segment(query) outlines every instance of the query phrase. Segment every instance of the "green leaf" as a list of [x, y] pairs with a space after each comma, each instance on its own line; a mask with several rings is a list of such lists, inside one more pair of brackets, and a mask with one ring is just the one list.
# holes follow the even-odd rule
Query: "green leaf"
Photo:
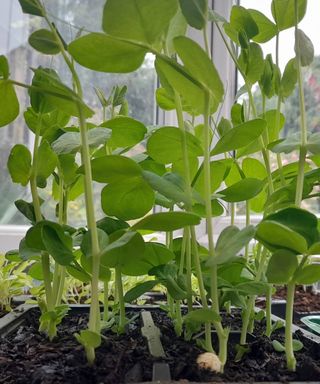
[[38, 149], [38, 155], [37, 178], [37, 186], [41, 188], [45, 188], [47, 184], [46, 179], [52, 174], [56, 167], [58, 163], [58, 159], [56, 155], [49, 144], [46, 140], [42, 140], [42, 141]]
[[240, 283], [235, 286], [235, 289], [243, 294], [250, 295], [258, 295], [260, 296], [265, 295], [269, 288], [269, 286], [266, 282], [258, 281], [250, 281], [248, 282]]
[[286, 98], [290, 96], [294, 90], [296, 86], [298, 77], [298, 74], [296, 66], [296, 59], [294, 58], [290, 60], [289, 60], [285, 68], [281, 79], [280, 86], [280, 91], [282, 98]]
[[[116, 155], [109, 155], [96, 158], [91, 161], [92, 173], [93, 180], [103, 183], [115, 183], [128, 180], [129, 179], [134, 178], [138, 179], [142, 174], [142, 170], [136, 162], [131, 159], [124, 156]], [[85, 172], [83, 168], [81, 168], [81, 172]]]
[[166, 169], [165, 165], [159, 163], [155, 161], [149, 157], [146, 158], [146, 159], [138, 163], [143, 170], [149, 171], [158, 175], [158, 176], [162, 176], [166, 173]]
[[89, 330], [82, 330], [81, 329], [80, 334], [76, 333], [74, 335], [79, 343], [85, 347], [86, 348], [94, 348], [94, 349], [100, 346], [101, 342], [101, 338], [100, 334], [97, 333]]
[[263, 132], [266, 127], [266, 121], [261, 119], [255, 119], [239, 125], [235, 127], [222, 136], [216, 145], [211, 152], [211, 156], [231, 151], [238, 149], [247, 145], [258, 139]]
[[262, 13], [257, 10], [253, 9], [248, 9], [248, 11], [258, 27], [259, 31], [259, 33], [252, 37], [253, 41], [254, 41], [258, 43], [263, 43], [267, 42], [273, 38], [277, 33], [277, 28], [275, 24]]
[[[147, 151], [150, 157], [156, 161], [163, 164], [167, 164], [179, 161], [179, 160], [183, 159], [182, 144], [182, 134], [181, 130], [176, 127], [162, 127], [155, 131], [150, 137], [147, 143]], [[187, 147], [188, 153], [190, 157], [194, 157], [201, 156], [203, 153], [200, 142], [195, 136], [190, 133], [186, 132]]]
[[[271, 6], [272, 15], [276, 23], [279, 30], [281, 31], [289, 28], [294, 26], [296, 18], [295, 15], [295, 0], [273, 0]], [[306, 11], [307, 4], [307, 0], [298, 0], [298, 22], [303, 19]]]
[[282, 140], [279, 140], [273, 143], [271, 143], [270, 148], [272, 152], [277, 153], [289, 153], [299, 149], [301, 144], [300, 133], [298, 132], [289, 136]]
[[122, 269], [122, 273], [129, 276], [140, 276], [147, 275], [150, 270], [155, 267], [166, 264], [175, 258], [175, 254], [165, 246], [162, 244], [154, 242], [146, 242], [145, 245], [145, 249], [142, 257], [137, 260], [136, 258], [128, 259]]
[[7, 59], [6, 56], [2, 55], [0, 55], [0, 78], [7, 80], [9, 77], [10, 73], [9, 64]]
[[145, 246], [144, 241], [142, 237], [138, 232], [131, 231], [127, 232], [119, 231], [110, 236], [110, 244], [103, 249], [100, 254], [101, 258], [101, 264], [111, 268], [118, 266], [124, 266], [133, 259], [138, 260], [143, 257]]
[[49, 224], [45, 223], [42, 227], [42, 240], [48, 253], [54, 258], [57, 263], [64, 266], [68, 265], [74, 260], [74, 256], [72, 250], [72, 239], [70, 235], [65, 233], [62, 227], [55, 223]]
[[178, 10], [178, 5], [176, 0], [115, 0], [108, 0], [105, 5], [103, 13], [103, 19], [102, 26], [104, 31], [111, 35], [152, 45], [160, 41], [169, 26], [171, 20]]
[[146, 181], [140, 177], [130, 177], [129, 179], [123, 180], [109, 184], [102, 189], [101, 196], [101, 203], [103, 211], [108, 215], [116, 217], [123, 220], [130, 220], [139, 218], [145, 215], [152, 209], [155, 199], [154, 192]]
[[183, 14], [189, 25], [199, 30], [203, 29], [206, 25], [208, 8], [206, 0], [179, 0], [181, 10]]
[[294, 339], [292, 340], [293, 350], [294, 352], [301, 351], [299, 350], [303, 349], [304, 345], [303, 344], [300, 340]]
[[42, 266], [41, 262], [36, 262], [34, 263], [33, 263], [28, 271], [28, 275], [30, 276], [34, 279], [39, 281], [43, 281], [44, 280]]
[[[227, 160], [219, 160], [210, 162], [210, 165], [211, 193], [215, 192], [220, 186], [226, 177], [229, 169], [231, 165], [231, 161]], [[204, 197], [205, 191], [205, 181], [204, 172], [203, 167], [193, 187]]]
[[168, 54], [171, 55], [175, 53], [174, 44], [173, 46], [173, 41], [176, 36], [182, 36], [186, 34], [187, 29], [188, 25], [184, 16], [182, 13], [181, 9], [179, 8], [177, 12], [171, 21], [167, 32], [166, 41], [166, 46]]
[[302, 67], [303, 66], [307, 66], [311, 64], [314, 58], [314, 47], [311, 40], [310, 39], [302, 30], [298, 29], [297, 32], [295, 43], [295, 51], [296, 55], [300, 61]]
[[45, 12], [40, 2], [40, 0], [19, 0], [19, 2], [23, 12], [24, 13], [32, 15], [39, 16], [43, 17], [45, 14]]
[[152, 189], [158, 192], [166, 198], [170, 200], [175, 203], [180, 203], [182, 202], [186, 204], [191, 204], [186, 193], [180, 189], [177, 185], [163, 177], [151, 172], [147, 171], [142, 172], [144, 180], [152, 187]]
[[144, 124], [134, 119], [129, 117], [120, 116], [105, 122], [100, 126], [102, 126], [112, 130], [111, 140], [108, 141], [108, 145], [116, 148], [119, 147], [128, 147], [133, 146], [137, 144], [143, 140], [147, 130]]
[[[81, 138], [79, 132], [66, 132], [57, 139], [52, 143], [52, 147], [55, 152], [60, 155], [65, 154], [70, 154], [75, 153], [81, 150]], [[91, 148], [98, 147], [106, 142], [111, 136], [111, 131], [105, 128], [93, 128], [88, 131], [88, 143]]]
[[260, 180], [264, 180], [267, 176], [267, 172], [265, 166], [258, 160], [254, 158], [245, 158], [242, 163], [242, 169], [246, 177], [251, 178], [255, 178]]
[[22, 260], [26, 261], [40, 256], [41, 255], [41, 251], [38, 250], [40, 249], [33, 248], [28, 246], [27, 241], [26, 243], [26, 238], [25, 238], [21, 240], [19, 244], [19, 254]]
[[256, 23], [250, 12], [248, 10], [241, 6], [234, 5], [231, 10], [230, 21], [230, 27], [234, 30], [238, 32], [244, 31], [248, 39], [250, 39], [257, 35], [258, 35], [259, 31], [258, 25]]
[[268, 215], [264, 220], [270, 220], [275, 221], [284, 225], [303, 236], [306, 240], [310, 247], [314, 242], [319, 241], [319, 233], [317, 227], [318, 222], [316, 216], [310, 212], [306, 210], [300, 208], [292, 207], [288, 207], [290, 208], [282, 209], [275, 213]]
[[253, 226], [249, 226], [241, 230], [235, 226], [228, 226], [221, 232], [216, 245], [215, 254], [215, 258], [208, 259], [207, 264], [209, 266], [217, 264], [222, 264], [227, 262], [236, 256], [250, 241], [254, 237], [255, 233], [255, 229]]
[[[295, 352], [300, 351], [304, 347], [302, 342], [300, 340], [294, 339], [293, 338], [292, 343], [293, 351]], [[274, 349], [278, 352], [285, 352], [285, 346], [280, 343], [279, 341], [275, 340], [273, 340], [272, 343]]]
[[8, 160], [7, 165], [11, 178], [14, 183], [18, 183], [25, 187], [28, 183], [30, 178], [31, 173], [32, 159], [31, 154], [28, 148], [21, 144], [16, 144], [12, 149], [9, 156]]
[[272, 345], [275, 351], [280, 352], [285, 352], [285, 348], [284, 345], [282, 345], [279, 341], [275, 340], [273, 340], [272, 343]]
[[184, 315], [184, 320], [188, 322], [199, 322], [204, 323], [208, 322], [213, 323], [221, 320], [220, 315], [213, 310], [211, 309], [198, 309], [190, 312], [185, 316]]
[[182, 36], [174, 38], [174, 45], [177, 53], [181, 59], [186, 69], [210, 94], [211, 112], [215, 112], [223, 98], [224, 92], [224, 88], [219, 75], [212, 61], [205, 52], [196, 42], [189, 38]]
[[275, 110], [268, 110], [263, 116], [267, 123], [268, 136], [269, 142], [275, 141], [279, 138], [279, 134], [282, 129], [283, 128], [285, 123], [285, 118], [284, 116], [281, 112], [279, 116], [279, 121], [277, 121], [278, 117], [277, 116], [277, 111]]
[[[211, 199], [211, 213], [213, 217], [221, 216], [224, 212], [224, 206], [216, 199]], [[206, 208], [204, 204], [194, 204], [192, 207], [192, 211], [203, 218], [206, 218], [207, 216], [206, 212]]]
[[306, 239], [298, 233], [278, 222], [269, 220], [264, 220], [258, 225], [256, 235], [256, 239], [263, 244], [270, 250], [275, 250], [281, 248], [281, 249], [285, 248], [299, 254], [303, 254], [308, 250], [308, 246]]
[[263, 53], [261, 47], [256, 43], [250, 43], [247, 50], [242, 50], [238, 60], [240, 68], [245, 75], [245, 79], [246, 83], [252, 85], [256, 82], [259, 81], [264, 70], [264, 64]]
[[35, 223], [36, 221], [36, 217], [35, 215], [33, 203], [30, 203], [25, 201], [21, 199], [15, 201], [15, 205], [18, 210], [32, 223]]
[[[89, 229], [83, 236], [80, 248], [83, 254], [88, 258], [92, 257], [92, 235], [90, 230]], [[109, 238], [106, 232], [105, 232], [101, 229], [97, 228], [97, 234], [99, 246], [99, 249], [104, 249], [109, 243]]]
[[140, 67], [144, 60], [146, 50], [138, 46], [125, 42], [116, 40], [115, 38], [106, 35], [102, 33], [91, 33], [75, 40], [69, 44], [68, 51], [79, 64], [87, 68], [97, 71], [115, 73], [126, 73], [134, 71]]
[[266, 273], [267, 278], [269, 283], [278, 284], [284, 284], [288, 283], [291, 279], [298, 266], [298, 262], [296, 254], [288, 250], [284, 249], [280, 249], [274, 252], [269, 261]]
[[91, 280], [91, 276], [77, 263], [73, 263], [75, 264], [71, 264], [66, 267], [67, 271], [71, 276], [84, 283], [89, 283]]
[[38, 89], [32, 89], [30, 92], [30, 98], [33, 109], [37, 112], [47, 113], [57, 109], [66, 113], [67, 115], [79, 117], [79, 109], [80, 107], [85, 117], [90, 117], [93, 115], [93, 111], [76, 95], [74, 91], [62, 83], [59, 77], [55, 71], [49, 68], [44, 68], [40, 67], [34, 70], [34, 75], [32, 83]]
[[299, 271], [299, 273], [295, 276], [295, 280], [297, 284], [311, 285], [319, 281], [320, 281], [320, 264], [312, 263], [303, 268], [303, 269]]
[[203, 114], [205, 107], [205, 93], [202, 85], [198, 82], [186, 71], [184, 67], [172, 59], [162, 59], [158, 56], [155, 62], [155, 67], [162, 86], [167, 90], [169, 94], [172, 93], [172, 87], [176, 90], [184, 100], [189, 107], [192, 114], [196, 115]]
[[50, 55], [54, 55], [60, 53], [60, 47], [58, 42], [53, 32], [49, 30], [45, 29], [41, 29], [36, 31], [31, 34], [28, 41], [31, 46], [32, 47], [36, 50], [44, 54]]
[[[49, 113], [41, 113], [41, 119], [40, 136], [47, 139], [51, 143], [56, 137], [57, 131], [62, 128], [66, 126], [70, 119], [70, 115], [65, 114], [63, 111], [58, 110], [54, 110]], [[35, 112], [31, 106], [24, 112], [24, 118], [27, 125], [30, 130], [35, 133], [38, 129], [39, 125], [40, 113]]]
[[201, 219], [198, 215], [188, 212], [162, 212], [149, 215], [133, 225], [132, 229], [137, 230], [143, 229], [147, 230], [160, 231], [173, 231], [187, 226], [191, 226], [198, 225]]
[[245, 178], [225, 189], [218, 192], [221, 197], [224, 201], [231, 202], [238, 202], [242, 201], [249, 200], [258, 195], [262, 190], [265, 182], [261, 180], [253, 178]]
[[129, 228], [129, 225], [124, 221], [116, 219], [109, 217], [105, 217], [96, 222], [97, 228], [98, 228], [102, 230], [109, 235], [121, 229], [125, 229]]
[[0, 79], [0, 127], [5, 126], [9, 124], [16, 119], [19, 113], [19, 102], [17, 98], [15, 90], [13, 86], [9, 81]]
[[136, 300], [145, 293], [151, 291], [159, 282], [156, 280], [149, 280], [151, 281], [146, 281], [142, 283], [138, 284], [134, 287], [127, 291], [125, 295], [124, 296], [124, 301], [128, 303], [131, 303]]

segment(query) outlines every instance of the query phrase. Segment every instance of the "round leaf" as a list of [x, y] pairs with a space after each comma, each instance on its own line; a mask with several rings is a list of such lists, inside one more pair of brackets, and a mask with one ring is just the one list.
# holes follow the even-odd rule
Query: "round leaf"
[[154, 193], [146, 181], [140, 177], [131, 177], [131, 178], [117, 182], [112, 183], [103, 188], [101, 195], [101, 203], [103, 211], [108, 215], [116, 217], [123, 220], [130, 220], [139, 218], [145, 215], [152, 209], [155, 199]]
[[134, 71], [140, 67], [143, 62], [146, 53], [145, 49], [129, 43], [119, 41], [102, 33], [90, 33], [71, 42], [68, 47], [69, 52], [78, 63], [85, 67], [96, 71], [116, 73], [126, 73]]
[[29, 38], [29, 44], [35, 49], [40, 52], [44, 54], [53, 55], [60, 53], [60, 47], [53, 32], [49, 30], [45, 29], [41, 29], [32, 33]]

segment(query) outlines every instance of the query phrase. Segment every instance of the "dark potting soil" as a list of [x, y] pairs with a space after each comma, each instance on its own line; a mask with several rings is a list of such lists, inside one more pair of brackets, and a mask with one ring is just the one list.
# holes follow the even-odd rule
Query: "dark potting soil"
[[[306, 290], [301, 286], [296, 286], [295, 297], [294, 310], [298, 312], [320, 312], [320, 294], [318, 293], [312, 292], [311, 287], [307, 287]], [[286, 299], [286, 287], [278, 287], [276, 292], [273, 297], [279, 299]]]
[[[25, 324], [21, 326], [14, 332], [0, 341], [0, 383], [11, 384], [110, 384], [133, 382], [152, 381], [152, 360], [145, 341], [140, 331], [141, 326], [139, 317], [130, 325], [128, 331], [125, 335], [118, 335], [110, 331], [102, 332], [108, 338], [102, 340], [102, 344], [96, 351], [96, 362], [94, 366], [88, 366], [83, 347], [75, 340], [74, 333], [86, 328], [89, 315], [81, 313], [75, 314], [71, 313], [64, 318], [58, 329], [59, 336], [52, 342], [48, 341], [45, 336], [38, 332], [38, 323], [39, 313], [36, 309], [28, 314]], [[129, 318], [133, 316], [133, 312], [126, 314]]]
[[[256, 324], [254, 333], [256, 337], [250, 344], [250, 352], [245, 355], [240, 362], [235, 362], [235, 346], [238, 341], [230, 339], [229, 345], [228, 360], [226, 365], [224, 374], [218, 374], [205, 370], [199, 370], [196, 363], [196, 360], [199, 354], [203, 353], [203, 350], [196, 346], [195, 342], [187, 342], [181, 337], [176, 337], [173, 327], [172, 321], [162, 312], [158, 311], [153, 314], [155, 324], [161, 328], [163, 346], [167, 357], [166, 361], [170, 364], [172, 380], [187, 380], [195, 382], [252, 382], [256, 381], [260, 382], [277, 381], [285, 382], [292, 381], [311, 381], [320, 382], [320, 346], [304, 338], [300, 331], [295, 334], [295, 338], [303, 341], [304, 347], [301, 351], [296, 353], [297, 363], [297, 372], [287, 372], [286, 365], [285, 355], [275, 351], [269, 339], [263, 335], [266, 325], [262, 322]], [[240, 330], [241, 324], [241, 315], [237, 313], [223, 319], [224, 323], [230, 325], [232, 330]], [[276, 339], [283, 344], [284, 340], [283, 330], [278, 330], [272, 335], [272, 339]], [[217, 345], [216, 339], [214, 345]]]

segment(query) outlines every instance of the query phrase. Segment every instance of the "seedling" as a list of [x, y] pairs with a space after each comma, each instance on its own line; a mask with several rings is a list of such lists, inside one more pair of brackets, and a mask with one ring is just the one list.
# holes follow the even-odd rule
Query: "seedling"
[[[312, 284], [320, 279], [319, 265], [312, 261], [312, 255], [319, 253], [320, 238], [317, 217], [300, 207], [301, 201], [315, 196], [313, 190], [319, 180], [319, 169], [308, 165], [307, 155], [319, 155], [319, 135], [307, 132], [301, 67], [309, 65], [313, 58], [313, 47], [308, 38], [297, 26], [306, 11], [306, 0], [285, 1], [273, 0], [271, 6], [273, 21], [257, 11], [234, 5], [228, 21], [208, 8], [208, 2], [165, 0], [108, 0], [102, 12], [102, 33], [83, 33], [82, 29], [71, 43], [64, 40], [39, 0], [19, 0], [23, 12], [43, 18], [48, 27], [33, 32], [29, 39], [30, 46], [45, 55], [62, 55], [72, 77], [72, 87], [64, 85], [53, 68], [34, 68], [32, 84], [23, 84], [11, 79], [8, 62], [4, 56], [0, 56], [0, 126], [7, 125], [19, 115], [19, 106], [14, 87], [28, 88], [31, 106], [24, 113], [26, 123], [35, 136], [33, 152], [21, 144], [13, 146], [8, 162], [8, 168], [13, 181], [31, 189], [33, 202], [17, 201], [16, 206], [29, 220], [32, 226], [19, 246], [19, 256], [25, 260], [34, 260], [33, 271], [44, 283], [44, 300], [38, 300], [41, 310], [40, 327], [51, 339], [56, 336], [58, 325], [67, 312], [67, 306], [61, 305], [67, 274], [91, 286], [89, 327], [76, 335], [77, 340], [84, 346], [89, 364], [94, 364], [95, 352], [106, 336], [101, 336], [101, 327], [111, 327], [119, 333], [126, 332], [125, 302], [132, 302], [157, 285], [166, 288], [168, 312], [174, 321], [176, 333], [189, 339], [204, 325], [204, 339], [198, 342], [219, 362], [218, 369], [223, 372], [226, 362], [230, 329], [221, 322], [221, 307], [232, 313], [232, 305], [241, 308], [243, 321], [238, 359], [247, 351], [247, 333], [254, 331], [254, 321], [261, 318], [253, 312], [256, 295], [266, 295], [266, 335], [270, 335], [279, 326], [271, 321], [272, 284], [288, 285], [285, 339], [285, 346], [273, 341], [274, 347], [285, 351], [289, 370], [295, 370], [297, 343], [292, 337], [292, 313], [295, 283]], [[102, 108], [102, 120], [97, 126], [88, 121], [95, 113], [84, 101], [84, 93], [74, 62], [94, 71], [113, 73], [132, 73], [141, 66], [147, 53], [155, 55], [155, 67], [161, 86], [155, 94], [159, 108], [176, 111], [177, 126], [149, 127], [128, 115], [125, 87], [114, 87], [107, 96], [97, 87], [96, 94]], [[218, 112], [225, 94], [224, 86], [213, 63], [206, 33], [209, 23], [214, 23], [244, 83], [230, 112], [230, 119], [220, 118]], [[284, 139], [280, 139], [285, 120], [280, 107], [298, 85], [300, 102], [301, 132]], [[295, 31], [295, 57], [288, 62], [283, 72], [279, 68], [279, 42], [281, 31], [292, 27]], [[87, 222], [86, 228], [73, 228], [68, 225], [68, 202], [84, 193]], [[39, 189], [44, 188], [53, 175], [53, 196], [57, 202], [57, 221], [48, 221], [43, 215]], [[222, 215], [227, 209], [230, 213], [230, 225], [221, 232], [215, 242], [214, 217]], [[101, 204], [105, 217], [97, 221], [92, 182], [102, 183]], [[235, 226], [235, 206], [241, 202], [245, 203], [246, 225], [242, 230]], [[147, 280], [124, 292], [123, 275], [128, 276], [148, 276]], [[202, 218], [207, 224], [207, 247], [198, 245], [196, 230]], [[143, 239], [145, 232], [165, 231], [166, 245]], [[261, 44], [276, 38], [275, 61], [270, 54], [264, 57]], [[186, 36], [187, 26], [203, 32], [203, 46]], [[281, 154], [299, 151], [299, 162], [284, 166]], [[264, 217], [257, 227], [251, 225], [251, 212], [260, 212]], [[109, 286], [114, 287], [113, 312], [109, 313]], [[262, 108], [258, 110], [255, 99], [256, 87], [261, 94]], [[140, 144], [145, 151], [130, 157], [130, 150]], [[276, 96], [276, 109], [267, 109], [267, 100]], [[216, 330], [219, 345], [212, 345], [211, 328]], [[195, 295], [200, 298], [202, 309], [193, 308]], [[185, 301], [188, 313], [182, 317], [181, 305]], [[151, 213], [156, 205], [165, 209], [160, 213]], [[104, 286], [104, 295], [101, 300], [99, 285]], [[277, 163], [277, 170], [271, 165], [273, 155]], [[175, 237], [175, 230], [182, 230], [182, 237]], [[105, 307], [100, 315], [100, 301]], [[75, 125], [69, 126], [71, 116]], [[258, 243], [251, 248], [253, 239]]]

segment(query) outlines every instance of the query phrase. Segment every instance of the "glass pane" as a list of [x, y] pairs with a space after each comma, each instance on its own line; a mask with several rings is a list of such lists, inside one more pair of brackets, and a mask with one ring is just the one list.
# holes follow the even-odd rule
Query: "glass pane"
[[[71, 85], [70, 74], [60, 55], [56, 56], [46, 56], [39, 54], [28, 45], [28, 36], [34, 31], [44, 26], [42, 18], [22, 14], [18, 0], [1, 0], [0, 25], [0, 53], [7, 55], [11, 68], [11, 77], [21, 82], [30, 83], [32, 76], [32, 68], [40, 65], [54, 68], [59, 74], [63, 81]], [[156, 80], [152, 55], [148, 55], [141, 69], [131, 74], [109, 74], [93, 72], [79, 66], [76, 67], [81, 79], [85, 95], [85, 100], [96, 112], [93, 122], [102, 123], [102, 109], [93, 88], [100, 87], [107, 96], [115, 85], [127, 85], [128, 89], [127, 98], [129, 105], [129, 115], [149, 125], [154, 123], [155, 113], [154, 89], [156, 84]], [[21, 198], [30, 201], [29, 192], [17, 184], [13, 184], [6, 170], [7, 159], [13, 144], [22, 143], [32, 148], [33, 140], [33, 134], [28, 130], [22, 115], [12, 124], [0, 129], [1, 168], [0, 172], [0, 224], [26, 224], [22, 215], [18, 213], [14, 205], [14, 201]], [[48, 9], [49, 16], [57, 26], [61, 34], [67, 43], [73, 39], [79, 33], [87, 31], [101, 31], [100, 27], [101, 13], [105, 0], [46, 0], [44, 2]], [[84, 223], [84, 216], [85, 212], [83, 203], [80, 199], [70, 203], [70, 219], [71, 223], [75, 221], [79, 224]], [[51, 186], [44, 190], [40, 190], [41, 197], [45, 199], [43, 211], [47, 218], [53, 218], [55, 207], [55, 203], [49, 199], [49, 195]], [[22, 111], [28, 104], [26, 90], [17, 89]], [[96, 189], [98, 202], [99, 185]], [[97, 203], [97, 210], [100, 211], [100, 203]]]
[[[308, 130], [314, 132], [320, 131], [320, 48], [318, 18], [320, 11], [320, 0], [308, 0], [308, 4], [306, 14], [304, 18], [299, 24], [299, 28], [302, 29], [311, 40], [314, 46], [315, 54], [314, 60], [310, 67], [304, 67], [303, 70], [307, 122]], [[281, 106], [281, 110], [286, 119], [284, 127], [281, 132], [281, 137], [287, 137], [300, 130], [300, 114], [298, 88], [290, 95]], [[294, 27], [287, 30], [281, 31], [279, 41], [279, 66], [282, 72], [289, 60], [295, 57], [294, 48]], [[240, 4], [244, 7], [259, 10], [271, 20], [273, 20], [271, 12], [271, 1], [240, 0]], [[274, 37], [272, 40], [261, 45], [264, 55], [271, 54], [275, 63], [276, 59], [276, 40]], [[303, 201], [302, 206], [316, 212], [320, 212], [320, 200], [317, 198]], [[294, 152], [289, 154], [281, 154], [283, 165], [298, 160], [298, 153]], [[262, 113], [262, 99], [257, 86], [253, 91], [254, 96], [258, 113]], [[266, 100], [266, 110], [276, 108], [277, 104], [277, 96]], [[271, 165], [273, 169], [277, 169], [277, 161], [275, 155], [271, 155]], [[238, 204], [238, 214], [244, 214], [245, 209], [243, 204]], [[244, 84], [240, 74], [238, 87], [240, 87]]]

